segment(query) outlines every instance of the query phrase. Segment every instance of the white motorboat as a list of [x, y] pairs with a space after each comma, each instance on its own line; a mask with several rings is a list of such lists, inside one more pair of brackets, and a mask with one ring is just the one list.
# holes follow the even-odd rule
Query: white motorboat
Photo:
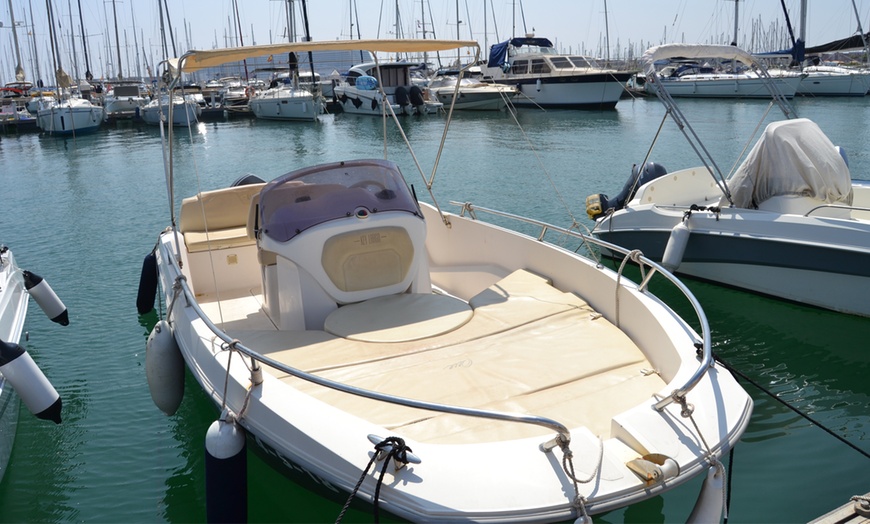
[[518, 89], [514, 86], [485, 82], [469, 77], [459, 77], [458, 72], [441, 72], [429, 82], [428, 89], [432, 96], [446, 106], [453, 100], [457, 82], [459, 83], [458, 92], [454, 108], [464, 110], [500, 110], [505, 108], [518, 93]]
[[[275, 86], [259, 93], [249, 100], [249, 108], [257, 118], [275, 120], [290, 120], [315, 121], [323, 112], [323, 100], [319, 93], [312, 89], [301, 86], [297, 78], [287, 76], [279, 79], [275, 82]], [[319, 74], [315, 80], [319, 83]]]
[[0, 245], [0, 481], [4, 477], [11, 452], [17, 428], [20, 401], [22, 400], [31, 412], [38, 417], [60, 423], [61, 419], [62, 401], [54, 388], [27, 352], [19, 344], [23, 331], [29, 300], [32, 295], [51, 320], [66, 326], [69, 322], [66, 308], [44, 279], [18, 267], [12, 252], [6, 245]]
[[[816, 124], [803, 118], [771, 123], [732, 176], [724, 175], [670, 97], [663, 96], [667, 115], [673, 117], [700, 157], [703, 165], [669, 173], [661, 164], [641, 162], [645, 169], [635, 169], [621, 194], [611, 200], [604, 195], [591, 195], [587, 200], [587, 213], [596, 220], [594, 233], [602, 239], [638, 250], [680, 273], [742, 289], [842, 312], [870, 316], [870, 304], [865, 297], [870, 285], [870, 182], [852, 181], [845, 154], [830, 141]], [[664, 50], [654, 48], [646, 53], [647, 82], [659, 82], [651, 63]], [[786, 101], [778, 97], [779, 106], [794, 115]], [[732, 46], [722, 46], [722, 53], [736, 53]], [[740, 60], [753, 60], [747, 53]]]
[[[418, 201], [395, 162], [380, 159], [343, 161], [299, 169], [266, 183], [248, 178], [230, 187], [201, 191], [185, 200], [143, 265], [137, 306], [141, 314], [152, 310], [158, 286], [167, 316], [154, 327], [146, 348], [146, 371], [153, 400], [165, 413], [174, 414], [182, 401], [184, 365], [222, 412], [207, 436], [208, 456], [227, 465], [244, 455], [245, 429], [267, 452], [314, 479], [411, 521], [556, 521], [607, 511], [654, 497], [695, 477], [707, 475], [702, 521], [720, 518], [725, 471], [718, 459], [735, 445], [749, 422], [753, 402], [732, 376], [713, 362], [709, 329], [701, 307], [681, 282], [643, 257], [632, 257], [646, 276], [639, 285], [572, 249], [598, 240], [578, 232], [465, 203], [457, 215]], [[287, 44], [187, 53], [181, 60], [177, 74], [261, 54], [358, 48], [375, 52], [442, 51], [466, 46], [479, 53], [476, 42], [431, 40], [354, 40]], [[214, 469], [207, 480], [207, 514], [244, 519], [244, 512], [233, 512], [240, 498], [210, 490], [210, 485], [244, 482], [243, 474]], [[652, 277], [674, 284], [695, 310], [699, 333], [646, 288]], [[533, 238], [477, 219], [494, 213], [540, 232]], [[544, 239], [547, 232], [574, 246], [561, 247]], [[178, 173], [167, 164], [167, 177]]]
[[348, 72], [347, 77], [333, 87], [333, 96], [344, 112], [348, 113], [380, 116], [390, 112], [385, 108], [389, 105], [394, 114], [424, 114], [437, 112], [443, 108], [443, 104], [437, 101], [429, 100], [422, 88], [413, 82], [411, 69], [421, 67], [420, 63], [398, 62], [379, 63], [371, 62], [354, 66]]
[[[162, 119], [165, 122], [169, 122], [170, 117], [172, 125], [177, 126], [187, 126], [197, 123], [202, 111], [202, 107], [192, 98], [178, 94], [171, 95], [171, 105], [169, 95], [164, 94], [155, 97], [147, 104], [140, 109], [140, 116], [145, 123], [153, 125], [158, 125]], [[172, 111], [170, 116], [170, 105], [172, 106]]]
[[60, 100], [42, 97], [38, 99], [36, 115], [38, 127], [44, 132], [54, 135], [77, 135], [95, 132], [100, 128], [105, 117], [105, 112], [103, 107], [92, 103], [91, 101], [66, 94]]
[[111, 89], [106, 94], [104, 100], [104, 106], [107, 116], [133, 116], [144, 106], [150, 102], [151, 98], [144, 85], [140, 82], [120, 82], [112, 85]]
[[[700, 98], [734, 98], [769, 99], [771, 85], [786, 98], [793, 98], [806, 74], [788, 70], [769, 72], [746, 52], [734, 46], [683, 44], [668, 44], [654, 48], [658, 54], [653, 62], [670, 62], [659, 69], [654, 65], [646, 71], [647, 78], [651, 69], [655, 69], [658, 82], [652, 83], [647, 80], [644, 85], [648, 93], [655, 94], [658, 89], [665, 89], [671, 97]], [[733, 51], [725, 55], [724, 50], [729, 47]], [[646, 55], [642, 60], [647, 61]]]
[[520, 92], [513, 100], [514, 105], [519, 106], [564, 109], [607, 109], [615, 107], [624, 91], [624, 86], [633, 73], [602, 67], [591, 57], [558, 53], [549, 39], [529, 35], [523, 38], [515, 38], [492, 46], [488, 62], [482, 69], [485, 80], [518, 87]]

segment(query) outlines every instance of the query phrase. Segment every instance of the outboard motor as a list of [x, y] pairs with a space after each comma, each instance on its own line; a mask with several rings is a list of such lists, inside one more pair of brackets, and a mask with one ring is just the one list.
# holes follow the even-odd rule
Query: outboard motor
[[405, 87], [399, 87], [395, 88], [394, 97], [394, 101], [403, 108], [409, 104], [409, 100], [408, 91]]
[[624, 208], [626, 203], [632, 199], [640, 186], [665, 175], [667, 171], [665, 167], [655, 162], [648, 162], [641, 171], [635, 163], [632, 168], [631, 175], [618, 195], [611, 200], [606, 194], [596, 194], [588, 196], [586, 200], [586, 212], [590, 219], [595, 219], [604, 214], [611, 209], [615, 211]]
[[411, 105], [419, 110], [425, 103], [423, 93], [420, 87], [415, 85], [410, 88], [409, 93], [410, 101]]

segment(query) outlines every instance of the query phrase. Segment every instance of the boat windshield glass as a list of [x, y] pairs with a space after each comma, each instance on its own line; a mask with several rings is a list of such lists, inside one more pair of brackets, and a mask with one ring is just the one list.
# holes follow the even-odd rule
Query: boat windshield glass
[[575, 66], [572, 63], [567, 57], [561, 56], [551, 57], [550, 60], [554, 67], [559, 69], [572, 68]]
[[374, 213], [389, 211], [401, 211], [422, 217], [420, 210], [398, 167], [394, 162], [382, 160], [357, 160], [310, 167], [288, 173], [268, 183], [260, 194], [258, 222], [262, 233], [277, 241], [286, 242], [311, 227], [333, 220], [355, 217], [361, 220]]
[[579, 56], [571, 56], [570, 58], [576, 67], [581, 68], [592, 68], [597, 67], [597, 64], [591, 59], [587, 57]]

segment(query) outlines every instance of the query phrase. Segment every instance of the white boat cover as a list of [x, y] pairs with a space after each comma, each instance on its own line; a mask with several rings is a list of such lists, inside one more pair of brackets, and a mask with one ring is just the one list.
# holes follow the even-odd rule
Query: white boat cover
[[807, 119], [801, 118], [770, 123], [760, 138], [736, 172], [727, 181], [735, 207], [754, 208], [771, 197], [786, 195], [811, 197], [829, 204], [837, 203], [851, 205], [853, 195], [851, 179], [848, 166], [836, 147], [815, 123]]
[[656, 61], [678, 58], [717, 58], [727, 60], [735, 60], [750, 66], [756, 63], [751, 54], [735, 46], [727, 45], [678, 44], [665, 44], [648, 49], [641, 58], [641, 63], [644, 73], [649, 75], [655, 72], [655, 65]]

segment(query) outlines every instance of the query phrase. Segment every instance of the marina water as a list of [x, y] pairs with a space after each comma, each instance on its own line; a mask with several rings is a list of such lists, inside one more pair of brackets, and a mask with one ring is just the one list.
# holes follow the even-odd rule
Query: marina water
[[[158, 128], [122, 122], [107, 125], [95, 135], [62, 139], [26, 134], [0, 137], [0, 185], [4, 210], [0, 216], [0, 241], [12, 247], [20, 264], [48, 279], [69, 308], [71, 325], [61, 330], [31, 308], [26, 327], [31, 336], [25, 345], [64, 399], [64, 423], [56, 427], [22, 413], [10, 465], [0, 488], [0, 522], [193, 522], [205, 520], [204, 443], [206, 429], [219, 412], [188, 375], [183, 403], [175, 417], [165, 417], [151, 402], [144, 371], [145, 340], [158, 315], [137, 316], [135, 304], [141, 262], [170, 218]], [[451, 200], [525, 214], [563, 227], [575, 221], [591, 228], [583, 207], [587, 194], [619, 192], [633, 164], [643, 161], [665, 113], [656, 99], [626, 100], [605, 112], [523, 110], [518, 114], [521, 130], [508, 113], [455, 114], [432, 189], [440, 206], [452, 211]], [[714, 351], [732, 366], [862, 450], [870, 453], [870, 321], [779, 301], [700, 282], [687, 281], [707, 312], [713, 332]], [[747, 383], [756, 405], [749, 428], [736, 448], [730, 470], [730, 522], [806, 522], [870, 490], [870, 460]], [[247, 172], [267, 180], [306, 165], [360, 157], [383, 158], [385, 132], [381, 119], [338, 114], [314, 124], [273, 123], [241, 118], [179, 129], [172, 142], [178, 198], [227, 185]], [[276, 469], [269, 457], [249, 450], [249, 519], [253, 522], [334, 522], [345, 498], [303, 473]], [[723, 171], [729, 172], [767, 105], [764, 101], [703, 100], [679, 103]], [[797, 114], [815, 120], [834, 142], [848, 153], [853, 178], [870, 178], [870, 102], [860, 99], [795, 99]], [[702, 481], [698, 479], [650, 501], [595, 517], [595, 522], [682, 522], [690, 513]], [[446, 116], [405, 117], [405, 130], [428, 179]], [[670, 120], [650, 157], [672, 171], [700, 163]], [[399, 133], [391, 125], [386, 129], [387, 155], [399, 163], [420, 199], [431, 200]], [[355, 502], [344, 522], [372, 522], [371, 509]]]

